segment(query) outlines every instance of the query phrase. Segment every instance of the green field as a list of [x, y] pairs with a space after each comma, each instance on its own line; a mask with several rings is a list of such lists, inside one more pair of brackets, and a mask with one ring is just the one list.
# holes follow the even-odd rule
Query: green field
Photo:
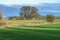
[[16, 27], [14, 26], [15, 27], [11, 27], [1, 28], [0, 31], [0, 40], [60, 40], [60, 24], [49, 24], [45, 25], [35, 26], [20, 26]]

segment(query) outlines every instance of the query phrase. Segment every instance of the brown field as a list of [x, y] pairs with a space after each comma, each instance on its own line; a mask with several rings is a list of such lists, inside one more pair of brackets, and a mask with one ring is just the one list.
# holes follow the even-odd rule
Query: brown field
[[[34, 26], [43, 24], [47, 24], [49, 23], [45, 21], [47, 20], [3, 20], [10, 26], [19, 26], [17, 25], [22, 26]], [[57, 19], [53, 22], [56, 23], [60, 23], [60, 19]]]

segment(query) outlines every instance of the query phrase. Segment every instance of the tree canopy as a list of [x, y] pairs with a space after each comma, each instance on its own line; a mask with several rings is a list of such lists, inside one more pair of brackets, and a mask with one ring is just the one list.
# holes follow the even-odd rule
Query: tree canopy
[[37, 8], [29, 6], [24, 6], [21, 8], [20, 17], [27, 19], [32, 19], [39, 18], [40, 14], [39, 16]]

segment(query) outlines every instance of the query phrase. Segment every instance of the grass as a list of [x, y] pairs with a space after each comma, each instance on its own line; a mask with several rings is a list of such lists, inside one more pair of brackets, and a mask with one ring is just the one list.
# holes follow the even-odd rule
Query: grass
[[21, 26], [15, 27], [17, 26], [13, 27], [8, 27], [0, 29], [0, 40], [60, 40], [60, 24], [49, 24], [47, 25], [34, 26]]

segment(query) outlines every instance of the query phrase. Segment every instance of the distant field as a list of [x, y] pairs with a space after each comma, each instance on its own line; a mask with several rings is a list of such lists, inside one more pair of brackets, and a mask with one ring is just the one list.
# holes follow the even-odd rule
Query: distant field
[[[44, 20], [5, 20], [5, 22], [10, 23], [14, 25], [31, 25], [29, 26], [33, 25], [34, 26], [35, 25], [46, 24], [49, 22], [46, 22], [45, 18]], [[56, 23], [60, 23], [60, 19], [57, 19], [53, 22]]]
[[20, 26], [8, 27], [0, 29], [0, 40], [60, 40], [60, 24], [49, 24], [47, 25], [46, 23], [45, 25], [35, 26]]
[[[39, 23], [37, 22], [43, 23], [47, 21], [44, 19], [41, 20], [5, 20], [5, 21], [13, 23], [15, 22], [18, 23], [26, 23], [24, 22], [28, 23], [32, 23], [30, 22], [35, 23], [33, 22]], [[60, 22], [60, 19], [55, 19], [54, 22]]]
[[39, 25], [43, 23], [46, 23], [46, 21], [42, 20], [6, 20], [6, 22], [14, 25]]

